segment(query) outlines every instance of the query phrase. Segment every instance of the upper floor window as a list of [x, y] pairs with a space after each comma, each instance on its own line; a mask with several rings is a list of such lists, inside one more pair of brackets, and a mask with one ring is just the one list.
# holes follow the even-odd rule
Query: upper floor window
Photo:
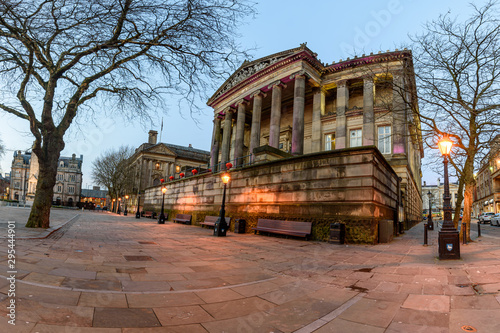
[[76, 180], [76, 175], [70, 175], [69, 178], [70, 183], [71, 182], [75, 182]]
[[355, 147], [362, 146], [362, 130], [360, 129], [350, 130], [350, 147]]
[[160, 170], [160, 163], [157, 162], [155, 165], [155, 169], [158, 170]]
[[58, 193], [62, 192], [62, 186], [60, 185], [57, 186], [57, 191]]
[[64, 161], [60, 161], [59, 164], [60, 167], [64, 167]]
[[324, 146], [324, 150], [326, 151], [335, 149], [335, 133], [325, 134]]
[[71, 194], [73, 194], [75, 191], [75, 187], [73, 186], [69, 186], [68, 188], [68, 192]]
[[390, 154], [391, 152], [391, 127], [389, 126], [382, 126], [378, 127], [378, 148], [382, 154]]
[[62, 174], [57, 174], [57, 180], [59, 181], [63, 181], [64, 177], [64, 175]]

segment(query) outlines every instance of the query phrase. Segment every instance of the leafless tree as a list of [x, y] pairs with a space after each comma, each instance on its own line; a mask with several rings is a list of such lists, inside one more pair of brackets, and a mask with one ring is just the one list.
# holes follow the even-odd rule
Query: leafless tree
[[444, 136], [449, 136], [455, 144], [450, 159], [459, 181], [459, 196], [456, 203], [455, 224], [457, 224], [462, 202], [464, 202], [463, 222], [467, 223], [468, 236], [470, 237], [470, 222], [473, 197], [473, 189], [475, 185], [474, 171], [480, 159], [486, 152], [493, 137], [499, 133], [500, 122], [500, 16], [497, 1], [491, 1], [480, 8], [472, 4], [473, 14], [463, 23], [449, 13], [440, 16], [437, 20], [425, 24], [425, 33], [411, 37], [413, 44], [413, 56], [420, 108], [414, 110], [420, 118], [426, 144], [436, 150], [438, 140]]
[[67, 0], [0, 0], [0, 76], [4, 85], [0, 109], [28, 121], [35, 139], [33, 153], [37, 155], [40, 167], [36, 195], [26, 227], [49, 227], [50, 209], [59, 156], [65, 145], [64, 135], [76, 117], [86, 111], [114, 110], [125, 116], [137, 118], [148, 116], [148, 111], [157, 111], [165, 97], [174, 95], [189, 104], [191, 110], [195, 109], [195, 98], [209, 86], [227, 77], [246, 54], [235, 41], [235, 29], [254, 13], [253, 3], [248, 0]]
[[122, 196], [132, 192], [132, 188], [134, 184], [135, 176], [134, 170], [129, 166], [129, 158], [133, 155], [134, 151], [131, 147], [126, 146], [122, 146], [118, 149], [105, 152], [93, 161], [92, 166], [92, 176], [96, 183], [107, 188], [109, 196], [117, 201]]

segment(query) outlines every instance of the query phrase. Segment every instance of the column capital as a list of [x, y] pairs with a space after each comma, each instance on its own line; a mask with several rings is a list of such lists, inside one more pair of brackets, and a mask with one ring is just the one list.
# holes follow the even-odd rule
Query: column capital
[[284, 84], [281, 80], [277, 80], [279, 81], [276, 81], [268, 85], [268, 89], [281, 88], [282, 88], [282, 89], [287, 87], [286, 84]]
[[234, 104], [237, 108], [240, 104], [247, 105], [249, 104], [249, 102], [243, 98], [239, 100], [234, 103]]
[[327, 90], [322, 86], [318, 87], [312, 87], [312, 90], [313, 94], [319, 93], [321, 92], [325, 94], [327, 93]]
[[291, 74], [289, 77], [291, 80], [298, 78], [296, 77], [301, 77], [305, 79], [306, 78], [310, 76], [305, 72], [307, 71], [303, 70], [300, 70], [299, 72]]
[[236, 109], [232, 107], [227, 107], [224, 111], [224, 116], [228, 113], [235, 113], [236, 111]]
[[345, 80], [339, 80], [335, 82], [338, 88], [339, 87], [343, 87], [347, 86], [347, 84], [348, 80], [347, 80], [343, 79]]
[[375, 79], [373, 75], [367, 75], [369, 74], [362, 76], [363, 81], [366, 82], [374, 82]]
[[259, 90], [255, 92], [250, 95], [251, 98], [256, 98], [254, 97], [261, 96], [263, 98], [264, 98], [268, 95], [260, 90]]

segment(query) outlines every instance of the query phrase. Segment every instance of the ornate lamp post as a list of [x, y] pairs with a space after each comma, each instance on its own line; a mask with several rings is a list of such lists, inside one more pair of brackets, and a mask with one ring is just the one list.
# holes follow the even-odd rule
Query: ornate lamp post
[[429, 189], [429, 192], [427, 193], [429, 201], [429, 208], [428, 223], [427, 221], [428, 226], [428, 230], [433, 230], [434, 228], [433, 229], [432, 212], [432, 194]]
[[220, 211], [220, 215], [214, 226], [214, 236], [226, 236], [226, 234], [228, 226], [225, 220], [225, 200], [227, 183], [230, 181], [230, 175], [226, 172], [221, 178], [224, 185], [223, 195], [221, 208]]
[[129, 198], [129, 195], [125, 195], [125, 200], [126, 198], [125, 203], [124, 216], [127, 216], [127, 202]]
[[443, 213], [444, 215], [442, 228], [439, 232], [439, 259], [460, 259], [460, 251], [459, 234], [457, 230], [456, 230], [452, 221], [452, 209], [450, 199], [448, 169], [448, 161], [447, 157], [450, 154], [453, 142], [449, 138], [445, 137], [439, 141], [439, 148], [444, 158], [444, 183], [443, 206]]
[[161, 213], [158, 220], [158, 224], [164, 224], [166, 219], [164, 213], [164, 197], [167, 190], [167, 189], [164, 185], [161, 189], [162, 193], [162, 204]]
[[135, 217], [138, 219], [140, 218], [140, 190], [138, 190], [137, 193], [137, 208]]
[[122, 198], [120, 198], [122, 197], [118, 198], [118, 203], [117, 208], [118, 206], [117, 210], [117, 214], [121, 214], [121, 210], [120, 212], [121, 206], [121, 202]]
[[115, 204], [116, 200], [114, 197], [112, 200], [112, 207], [111, 211], [114, 212], [116, 207]]

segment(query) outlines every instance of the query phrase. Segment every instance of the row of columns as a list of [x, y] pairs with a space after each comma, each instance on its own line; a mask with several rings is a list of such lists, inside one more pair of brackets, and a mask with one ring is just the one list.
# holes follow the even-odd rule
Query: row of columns
[[[236, 103], [238, 109], [230, 108], [226, 109], [225, 114], [218, 114], [214, 120], [214, 128], [211, 151], [211, 165], [218, 165], [219, 148], [221, 147], [221, 161], [223, 165], [229, 160], [232, 128], [233, 114], [237, 112], [234, 146], [234, 158], [238, 167], [242, 163], [246, 105], [250, 104], [244, 99]], [[292, 146], [292, 155], [302, 155], [304, 151], [304, 122], [306, 75], [298, 72], [290, 77], [295, 80], [293, 109]], [[393, 153], [405, 153], [404, 121], [406, 116], [403, 97], [400, 90], [403, 86], [403, 75], [394, 75], [393, 110]], [[375, 118], [374, 113], [375, 85], [372, 77], [365, 77], [363, 83], [363, 124], [362, 129], [363, 137], [362, 142], [363, 146], [375, 145]], [[349, 93], [347, 80], [337, 81], [337, 97], [336, 130], [335, 136], [337, 149], [346, 148], [348, 139], [346, 111], [348, 107]], [[280, 80], [268, 86], [272, 92], [269, 146], [279, 148], [281, 114], [282, 108], [282, 90], [287, 87]], [[321, 114], [325, 111], [325, 91], [321, 88], [313, 88], [312, 139], [312, 152], [318, 152], [322, 150]], [[260, 145], [262, 101], [267, 95], [260, 90], [251, 95], [253, 102], [250, 142], [250, 153]], [[225, 116], [223, 134], [220, 138], [221, 120]]]
[[159, 161], [147, 159], [142, 159], [140, 163], [137, 167], [138, 171], [143, 173], [139, 177], [143, 177], [141, 182], [142, 183], [138, 185], [143, 188], [148, 187], [153, 185], [153, 181], [152, 177], [153, 173], [156, 168], [155, 167], [156, 163], [160, 163], [161, 167], [160, 169], [163, 170], [163, 177], [166, 177], [175, 173], [175, 163], [171, 162]]

